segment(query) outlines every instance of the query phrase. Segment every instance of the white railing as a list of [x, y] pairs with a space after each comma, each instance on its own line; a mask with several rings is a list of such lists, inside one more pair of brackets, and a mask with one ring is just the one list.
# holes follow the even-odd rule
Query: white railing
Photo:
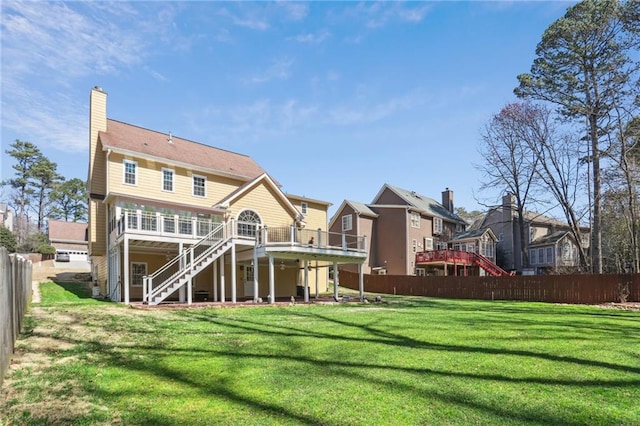
[[219, 224], [203, 238], [193, 245], [188, 248], [152, 274], [144, 277], [143, 282], [143, 301], [150, 303], [154, 298], [165, 290], [184, 274], [189, 271], [191, 271], [207, 256], [230, 238], [234, 236], [235, 222], [231, 220], [228, 225], [223, 224]]
[[293, 246], [323, 249], [338, 249], [344, 251], [366, 252], [366, 237], [342, 233], [334, 233], [320, 230], [300, 229], [294, 226], [287, 227], [265, 227], [260, 230], [258, 237], [258, 246]]
[[134, 232], [162, 236], [179, 236], [193, 238], [203, 237], [210, 233], [219, 223], [210, 219], [202, 219], [195, 217], [184, 217], [177, 215], [173, 215], [163, 214], [159, 212], [147, 212], [139, 210], [125, 210], [117, 220], [112, 220], [111, 225], [111, 236], [113, 240], [121, 236], [123, 233], [132, 231]]

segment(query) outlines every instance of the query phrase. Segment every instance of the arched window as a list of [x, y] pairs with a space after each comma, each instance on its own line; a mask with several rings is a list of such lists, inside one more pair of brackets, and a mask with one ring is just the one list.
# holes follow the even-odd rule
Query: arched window
[[261, 223], [260, 216], [259, 218], [258, 214], [251, 210], [243, 210], [238, 216], [237, 222], [238, 235], [246, 237], [255, 237], [257, 228]]

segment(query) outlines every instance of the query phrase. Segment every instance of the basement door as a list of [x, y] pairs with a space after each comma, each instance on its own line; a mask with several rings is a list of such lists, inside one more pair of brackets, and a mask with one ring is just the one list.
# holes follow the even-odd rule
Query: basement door
[[254, 297], [254, 266], [245, 266], [244, 283], [244, 297]]

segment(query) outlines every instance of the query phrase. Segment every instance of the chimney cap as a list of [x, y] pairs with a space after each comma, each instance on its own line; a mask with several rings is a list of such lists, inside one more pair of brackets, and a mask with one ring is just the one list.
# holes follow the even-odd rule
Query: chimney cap
[[94, 86], [94, 88], [93, 89], [101, 92], [104, 90], [99, 86]]

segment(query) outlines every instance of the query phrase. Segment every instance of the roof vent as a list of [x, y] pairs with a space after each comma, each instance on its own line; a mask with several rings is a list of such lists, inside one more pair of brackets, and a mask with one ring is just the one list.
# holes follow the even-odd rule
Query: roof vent
[[169, 144], [173, 144], [172, 135], [172, 134], [170, 131], [168, 134], [168, 137], [167, 141]]

